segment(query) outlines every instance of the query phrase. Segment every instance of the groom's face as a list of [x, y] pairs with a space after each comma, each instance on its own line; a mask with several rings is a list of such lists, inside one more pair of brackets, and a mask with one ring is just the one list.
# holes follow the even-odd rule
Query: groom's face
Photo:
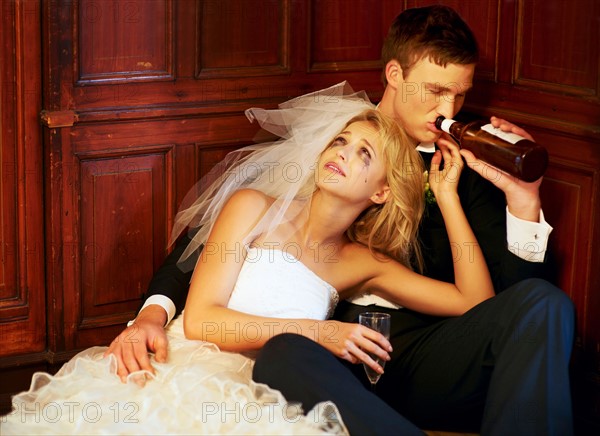
[[441, 115], [447, 118], [453, 118], [463, 105], [466, 94], [472, 87], [475, 64], [448, 64], [444, 67], [437, 64], [426, 58], [416, 62], [406, 74], [402, 74], [402, 69], [396, 61], [389, 61], [387, 68], [388, 87], [393, 91], [388, 95], [384, 95], [384, 99], [389, 97], [388, 101], [382, 101], [381, 109], [395, 119], [404, 127], [408, 134], [419, 142], [432, 142], [438, 139], [441, 133], [435, 126], [435, 119]]

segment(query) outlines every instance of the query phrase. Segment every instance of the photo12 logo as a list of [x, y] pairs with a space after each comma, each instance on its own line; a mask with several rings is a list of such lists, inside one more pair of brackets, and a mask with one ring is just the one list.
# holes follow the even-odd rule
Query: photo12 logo
[[8, 422], [9, 417], [16, 418], [17, 421], [23, 423], [48, 423], [53, 424], [61, 422], [75, 423], [84, 421], [84, 422], [93, 424], [102, 422], [120, 423], [127, 424], [138, 423], [137, 415], [139, 411], [139, 405], [134, 402], [117, 402], [101, 405], [96, 402], [90, 402], [84, 403], [73, 401], [63, 401], [59, 402], [50, 402], [42, 405], [38, 402], [31, 404], [21, 403], [13, 404], [13, 410], [7, 415], [0, 418], [0, 422], [4, 423]]

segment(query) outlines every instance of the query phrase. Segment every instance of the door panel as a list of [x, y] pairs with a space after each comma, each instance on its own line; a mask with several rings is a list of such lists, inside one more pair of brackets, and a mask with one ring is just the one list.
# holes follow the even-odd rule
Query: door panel
[[2, 225], [0, 238], [0, 357], [24, 353], [42, 352], [46, 348], [44, 265], [43, 159], [41, 133], [38, 116], [41, 105], [40, 55], [39, 10], [36, 5], [20, 2], [5, 2], [0, 9], [0, 37], [2, 41], [0, 53], [0, 221]]

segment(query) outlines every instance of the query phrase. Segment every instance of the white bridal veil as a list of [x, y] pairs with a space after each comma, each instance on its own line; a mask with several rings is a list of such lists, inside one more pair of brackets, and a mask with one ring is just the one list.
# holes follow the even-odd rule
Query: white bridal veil
[[170, 243], [174, 243], [186, 228], [195, 234], [179, 261], [178, 265], [185, 270], [193, 269], [195, 262], [185, 261], [206, 242], [217, 217], [228, 198], [237, 190], [245, 188], [254, 189], [276, 199], [265, 215], [249, 234], [246, 242], [250, 242], [259, 235], [265, 234], [291, 219], [308, 210], [310, 198], [315, 188], [315, 167], [320, 153], [351, 118], [364, 111], [375, 108], [364, 92], [354, 92], [346, 81], [329, 88], [295, 98], [279, 105], [278, 109], [269, 110], [254, 108], [246, 110], [246, 115], [251, 122], [257, 121], [261, 127], [279, 137], [277, 141], [247, 146], [230, 153], [193, 187], [184, 199], [175, 220]]

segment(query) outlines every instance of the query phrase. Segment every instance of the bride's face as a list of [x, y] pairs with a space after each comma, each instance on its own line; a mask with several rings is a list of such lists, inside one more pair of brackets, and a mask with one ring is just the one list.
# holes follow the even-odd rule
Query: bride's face
[[318, 163], [317, 184], [319, 188], [335, 192], [357, 200], [368, 199], [386, 186], [386, 173], [385, 160], [378, 131], [369, 121], [357, 121], [347, 126], [334, 139], [321, 155]]

